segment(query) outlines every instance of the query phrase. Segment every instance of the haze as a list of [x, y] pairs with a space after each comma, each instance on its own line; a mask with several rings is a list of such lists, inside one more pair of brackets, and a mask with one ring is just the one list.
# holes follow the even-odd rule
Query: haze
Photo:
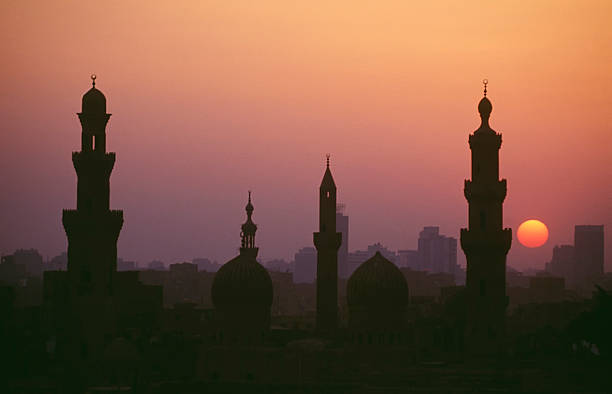
[[[480, 125], [476, 106], [482, 95], [481, 79], [489, 79], [489, 96], [493, 104], [492, 127], [503, 134], [500, 174], [509, 181], [503, 222], [515, 231], [521, 222], [532, 217], [545, 222], [551, 233], [546, 246], [528, 250], [515, 239], [507, 261], [511, 266], [543, 268], [555, 244], [572, 243], [574, 224], [605, 224], [607, 249], [612, 248], [612, 151], [612, 30], [609, 26], [612, 4], [606, 1], [468, 2], [282, 2], [170, 2], [164, 3], [3, 1], [0, 8], [2, 94], [0, 98], [1, 138], [0, 253], [33, 247], [50, 257], [65, 250], [67, 243], [61, 223], [61, 209], [76, 207], [76, 178], [70, 155], [80, 144], [79, 110], [82, 94], [91, 87], [90, 73], [98, 74], [97, 86], [106, 96], [111, 117], [108, 129], [108, 149], [118, 154], [111, 182], [111, 207], [125, 211], [125, 224], [118, 243], [119, 256], [144, 263], [157, 258], [169, 263], [205, 256], [223, 262], [236, 254], [248, 189], [253, 190], [254, 220], [258, 225], [257, 241], [262, 258], [291, 258], [300, 247], [311, 246], [317, 218], [317, 189], [324, 171], [325, 154], [329, 152], [340, 201], [345, 203], [350, 217], [350, 251], [378, 241], [393, 249], [415, 248], [419, 230], [426, 225], [439, 225], [443, 234], [457, 237], [467, 222], [467, 204], [463, 196], [463, 180], [469, 177], [468, 135]], [[612, 270], [611, 254], [606, 255], [606, 269]]]

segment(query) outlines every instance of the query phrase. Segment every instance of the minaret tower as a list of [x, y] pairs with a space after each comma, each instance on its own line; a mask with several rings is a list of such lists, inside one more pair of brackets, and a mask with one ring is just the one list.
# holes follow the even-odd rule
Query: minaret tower
[[489, 118], [493, 107], [487, 96], [487, 80], [484, 80], [484, 96], [477, 107], [481, 118], [481, 125], [469, 138], [471, 153], [471, 180], [465, 180], [464, 194], [469, 206], [469, 218], [468, 229], [461, 229], [461, 246], [467, 258], [467, 273], [466, 282], [467, 300], [466, 351], [474, 354], [496, 352], [500, 350], [504, 334], [505, 312], [507, 304], [505, 276], [506, 268], [506, 256], [511, 246], [512, 234], [510, 228], [503, 229], [503, 204], [507, 189], [505, 179], [499, 180], [499, 151], [503, 138], [489, 126]]
[[107, 295], [112, 293], [112, 283], [117, 263], [117, 241], [123, 222], [123, 211], [109, 211], [110, 186], [109, 180], [115, 161], [115, 153], [106, 152], [106, 125], [111, 115], [106, 113], [106, 99], [102, 92], [95, 88], [96, 75], [92, 75], [92, 88], [82, 97], [82, 111], [78, 115], [82, 127], [81, 144], [81, 151], [72, 153], [72, 161], [77, 174], [77, 210], [63, 210], [63, 223], [68, 239], [68, 274], [71, 285], [78, 295]]
[[257, 257], [258, 251], [258, 247], [255, 246], [255, 235], [257, 230], [257, 226], [252, 220], [252, 216], [254, 209], [251, 200], [251, 190], [248, 193], [248, 202], [245, 208], [247, 215], [247, 219], [245, 223], [241, 226], [241, 241], [240, 254], [243, 255], [248, 256], [254, 259]]
[[338, 277], [338, 250], [342, 241], [342, 233], [336, 232], [336, 194], [337, 190], [330, 170], [329, 155], [327, 155], [327, 164], [325, 173], [320, 186], [319, 231], [313, 234], [314, 241], [317, 251], [317, 306], [316, 325], [318, 332], [327, 333], [333, 332], [337, 327], [338, 321], [338, 291], [337, 287]]

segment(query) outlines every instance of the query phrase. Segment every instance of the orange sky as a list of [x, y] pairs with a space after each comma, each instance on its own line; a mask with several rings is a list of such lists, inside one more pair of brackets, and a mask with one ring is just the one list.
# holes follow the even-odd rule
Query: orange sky
[[[108, 147], [118, 155], [111, 183], [111, 207], [125, 210], [125, 225], [119, 241], [119, 256], [144, 262], [157, 257], [169, 263], [204, 255], [224, 261], [237, 252], [247, 190], [253, 189], [260, 256], [290, 258], [299, 247], [311, 245], [316, 223], [316, 189], [323, 174], [324, 154], [330, 152], [340, 200], [346, 203], [351, 222], [350, 250], [380, 241], [394, 249], [415, 248], [418, 233], [424, 225], [440, 225], [443, 233], [455, 236], [467, 221], [467, 204], [462, 194], [463, 180], [469, 176], [468, 134], [480, 124], [476, 108], [482, 93], [481, 79], [487, 77], [493, 106], [492, 127], [503, 134], [501, 173], [509, 181], [504, 223], [514, 229], [526, 218], [537, 218], [549, 225], [550, 241], [540, 249], [526, 249], [515, 240], [508, 261], [516, 267], [543, 267], [554, 244], [573, 242], [573, 224], [606, 224], [606, 246], [610, 251], [612, 216], [612, 30], [609, 25], [612, 1], [358, 2], [267, 1], [169, 2], [44, 2], [19, 0], [0, 3], [1, 94], [0, 98], [1, 140], [0, 252], [8, 253], [19, 247], [35, 247], [50, 257], [67, 247], [61, 223], [61, 208], [75, 208], [76, 180], [69, 153], [79, 148], [80, 128], [77, 117], [81, 96], [90, 86], [89, 73], [98, 73], [98, 87], [106, 94], [111, 118], [108, 129]], [[607, 269], [612, 271], [612, 260], [607, 252]]]

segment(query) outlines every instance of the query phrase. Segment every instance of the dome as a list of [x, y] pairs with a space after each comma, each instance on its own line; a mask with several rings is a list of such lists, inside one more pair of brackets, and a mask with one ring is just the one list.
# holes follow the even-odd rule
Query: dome
[[408, 288], [406, 280], [400, 270], [390, 261], [377, 252], [373, 257], [361, 264], [349, 279], [347, 286], [347, 302], [349, 307], [372, 306], [389, 306], [406, 307], [408, 300]]
[[99, 90], [93, 87], [83, 95], [82, 100], [82, 113], [95, 114], [106, 114], [106, 99], [103, 93]]
[[489, 117], [491, 112], [492, 112], [492, 104], [489, 99], [485, 96], [481, 100], [478, 105], [478, 110], [481, 116], [482, 117], [487, 118]]
[[264, 306], [269, 308], [272, 304], [273, 294], [273, 288], [271, 279], [267, 270], [260, 264], [256, 260], [254, 254], [242, 253], [240, 255], [223, 265], [215, 275], [211, 290], [212, 300], [216, 308], [220, 306]]

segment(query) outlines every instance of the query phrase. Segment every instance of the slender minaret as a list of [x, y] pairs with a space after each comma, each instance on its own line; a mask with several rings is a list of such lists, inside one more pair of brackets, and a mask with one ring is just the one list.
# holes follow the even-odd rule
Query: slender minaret
[[257, 226], [252, 220], [252, 216], [254, 209], [251, 200], [251, 191], [248, 191], [248, 202], [245, 208], [247, 214], [247, 218], [246, 223], [242, 224], [241, 231], [241, 241], [240, 254], [251, 257], [254, 259], [257, 257], [258, 251], [258, 247], [255, 246], [255, 235], [257, 230]]
[[82, 111], [78, 115], [82, 128], [81, 151], [72, 153], [72, 161], [77, 174], [77, 210], [63, 210], [63, 223], [68, 239], [68, 275], [71, 286], [77, 295], [108, 295], [112, 293], [112, 283], [117, 263], [117, 241], [123, 222], [123, 212], [109, 210], [110, 187], [109, 180], [115, 161], [115, 153], [106, 152], [106, 125], [111, 115], [106, 113], [106, 99], [102, 92], [95, 88], [96, 75], [92, 75], [92, 88], [82, 97]]
[[507, 301], [505, 289], [506, 256], [510, 248], [512, 237], [511, 228], [503, 229], [503, 203], [507, 191], [505, 179], [499, 180], [499, 151], [503, 137], [489, 127], [489, 119], [492, 108], [492, 104], [486, 96], [488, 80], [484, 80], [484, 96], [477, 107], [481, 118], [481, 126], [468, 138], [472, 157], [471, 180], [465, 180], [464, 194], [469, 206], [469, 218], [468, 229], [461, 229], [461, 245], [467, 260], [467, 271], [466, 284], [467, 298], [466, 351], [475, 354], [489, 353], [500, 351], [503, 342]]
[[338, 312], [338, 291], [337, 287], [338, 277], [338, 250], [342, 241], [342, 234], [336, 231], [336, 187], [329, 167], [329, 155], [327, 155], [327, 164], [325, 173], [320, 186], [319, 231], [313, 234], [314, 241], [317, 251], [317, 307], [316, 326], [318, 331], [322, 333], [331, 333], [337, 328]]

